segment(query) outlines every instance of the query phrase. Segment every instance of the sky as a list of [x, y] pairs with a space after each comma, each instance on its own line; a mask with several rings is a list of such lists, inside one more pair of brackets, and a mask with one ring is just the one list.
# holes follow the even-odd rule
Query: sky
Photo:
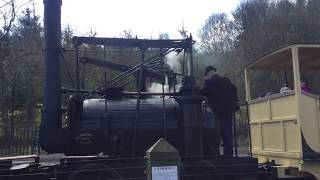
[[[97, 32], [99, 37], [119, 37], [124, 30], [131, 30], [133, 34], [138, 36], [138, 38], [158, 38], [160, 33], [168, 33], [170, 38], [179, 38], [179, 34], [177, 30], [183, 25], [196, 39], [199, 34], [199, 29], [205, 24], [205, 20], [213, 13], [222, 12], [228, 13], [236, 8], [240, 0], [63, 0], [62, 9], [62, 26], [70, 25], [74, 29], [76, 29], [76, 35], [84, 35], [90, 31], [91, 29]], [[42, 16], [43, 12], [43, 0], [35, 0], [36, 13]]]

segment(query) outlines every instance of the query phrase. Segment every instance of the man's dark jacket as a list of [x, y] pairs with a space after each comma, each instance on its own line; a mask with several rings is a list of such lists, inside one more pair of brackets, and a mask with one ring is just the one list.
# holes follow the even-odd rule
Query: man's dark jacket
[[231, 82], [228, 78], [220, 76], [216, 74], [214, 74], [211, 78], [206, 80], [202, 89], [199, 94], [206, 96], [208, 102], [212, 109], [214, 113], [222, 113], [233, 112], [237, 110], [237, 105], [236, 107], [235, 102], [237, 102], [237, 90], [236, 88]]

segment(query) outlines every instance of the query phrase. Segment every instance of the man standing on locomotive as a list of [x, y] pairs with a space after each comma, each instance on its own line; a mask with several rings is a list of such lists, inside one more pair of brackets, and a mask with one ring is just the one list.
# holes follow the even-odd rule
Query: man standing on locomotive
[[237, 90], [235, 86], [231, 82], [228, 78], [221, 76], [216, 72], [216, 68], [213, 66], [208, 66], [205, 71], [205, 81], [203, 87], [200, 91], [200, 95], [206, 96], [208, 103], [212, 110], [215, 118], [219, 122], [220, 126], [220, 130], [223, 144], [223, 155], [233, 156], [233, 142], [232, 127], [232, 123], [233, 113], [239, 108], [235, 104], [237, 100]]

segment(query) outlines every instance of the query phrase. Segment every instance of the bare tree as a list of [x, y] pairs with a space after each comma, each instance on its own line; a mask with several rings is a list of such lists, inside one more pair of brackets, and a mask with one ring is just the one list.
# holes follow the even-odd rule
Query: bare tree
[[[212, 64], [214, 63], [218, 65], [220, 70], [230, 77], [237, 73], [236, 78], [243, 77], [241, 73], [244, 66], [269, 51], [291, 43], [309, 43], [320, 42], [320, 17], [318, 10], [320, 7], [320, 1], [316, 0], [298, 0], [294, 1], [288, 0], [250, 0], [248, 1], [242, 1], [232, 14], [233, 18], [229, 18], [226, 14], [221, 13], [211, 15], [207, 20], [201, 31], [201, 47], [207, 55], [211, 57], [211, 61], [205, 61]], [[260, 79], [275, 78], [272, 76], [268, 76], [260, 75], [255, 77]], [[271, 86], [266, 83], [262, 86]]]
[[128, 30], [124, 30], [120, 35], [121, 37], [129, 39], [132, 39], [136, 37], [133, 33], [131, 29], [126, 29]]
[[236, 24], [233, 21], [229, 19], [227, 14], [223, 13], [220, 13], [216, 14], [212, 14], [206, 21], [205, 25], [202, 27], [201, 32], [201, 49], [205, 51], [209, 51], [220, 52], [230, 51], [235, 45], [237, 34], [238, 32], [236, 28]]
[[187, 38], [188, 34], [188, 30], [186, 26], [183, 24], [185, 23], [183, 23], [178, 30], [179, 34], [183, 37], [181, 38]]

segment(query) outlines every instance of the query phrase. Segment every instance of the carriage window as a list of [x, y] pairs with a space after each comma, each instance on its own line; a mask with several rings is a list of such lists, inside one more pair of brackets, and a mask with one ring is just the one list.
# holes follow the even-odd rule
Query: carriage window
[[277, 70], [258, 70], [256, 71], [252, 71], [250, 74], [250, 83], [251, 99], [255, 99], [269, 96], [273, 94], [290, 92], [294, 90], [294, 86], [293, 75], [292, 71], [284, 70], [275, 71]]

